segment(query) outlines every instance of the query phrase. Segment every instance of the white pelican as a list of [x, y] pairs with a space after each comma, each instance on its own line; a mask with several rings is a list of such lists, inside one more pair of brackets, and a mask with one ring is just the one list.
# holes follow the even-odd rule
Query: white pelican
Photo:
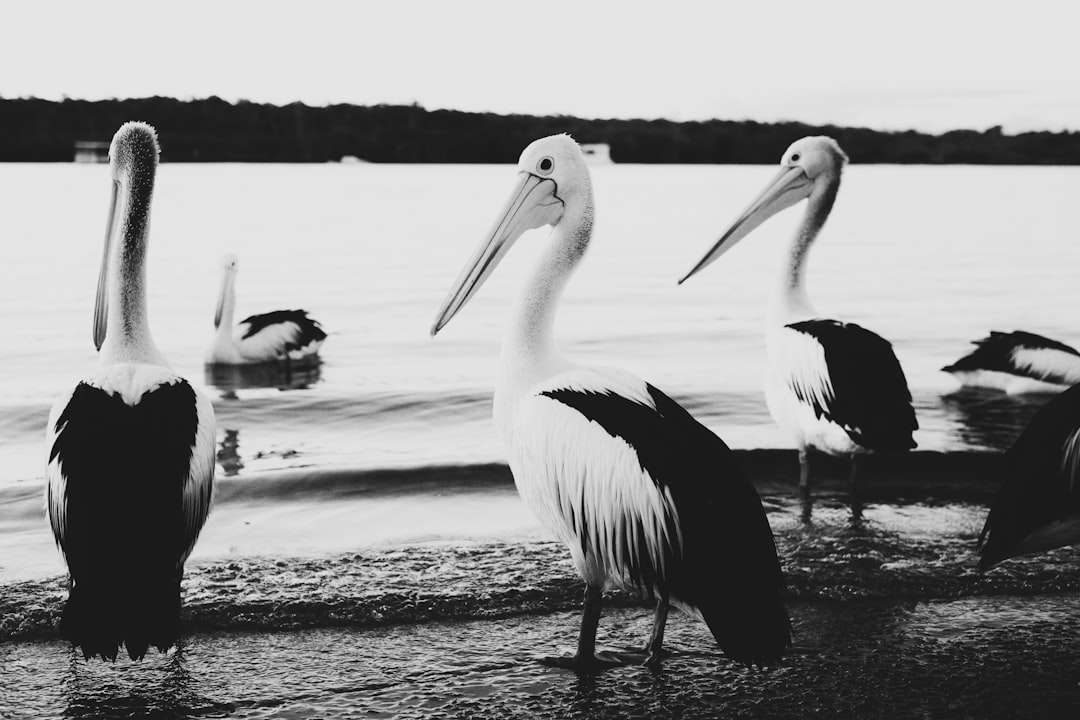
[[146, 252], [151, 198], [159, 152], [155, 131], [143, 123], [127, 123], [118, 130], [110, 147], [112, 195], [95, 305], [93, 337], [100, 354], [96, 370], [53, 406], [48, 423], [47, 509], [53, 533], [69, 569], [69, 592], [59, 631], [88, 657], [115, 658], [122, 644], [132, 659], [141, 659], [151, 644], [163, 651], [176, 642], [179, 630], [180, 582], [184, 565], [209, 512], [215, 465], [215, 421], [211, 403], [171, 369], [151, 338], [146, 307]]
[[214, 325], [216, 330], [213, 341], [206, 354], [205, 363], [209, 365], [224, 364], [228, 365], [251, 364], [280, 361], [304, 363], [314, 360], [326, 336], [319, 323], [308, 317], [305, 310], [281, 310], [247, 317], [234, 327], [233, 322], [236, 298], [235, 291], [235, 279], [238, 268], [238, 261], [235, 255], [227, 254], [222, 259], [223, 278], [215, 312]]
[[1004, 455], [1005, 480], [996, 497], [980, 537], [981, 554], [979, 568], [984, 570], [1007, 558], [1080, 543], [1080, 384], [1064, 392], [1039, 410], [1014, 444]]
[[1039, 335], [1022, 331], [1007, 333], [992, 331], [988, 337], [974, 342], [977, 349], [941, 370], [951, 373], [963, 386], [1002, 390], [1010, 394], [1034, 392], [1059, 392], [1080, 382], [1080, 352], [1065, 344]]
[[[579, 366], [561, 355], [552, 334], [559, 297], [590, 240], [593, 218], [593, 197], [589, 172], [579, 146], [566, 134], [533, 141], [520, 156], [516, 187], [487, 240], [480, 245], [450, 291], [431, 330], [433, 335], [446, 325], [480, 287], [512, 245], [526, 230], [552, 225], [546, 252], [516, 305], [503, 345], [493, 410], [519, 493], [550, 531], [566, 543], [586, 588], [576, 655], [544, 660], [550, 664], [581, 669], [624, 661], [655, 663], [659, 661], [669, 603], [704, 621], [727, 656], [744, 663], [764, 664], [777, 660], [790, 641], [790, 626], [782, 598], [783, 580], [771, 531], [759, 498], [726, 444], [658, 389], [623, 370]], [[603, 587], [614, 586], [642, 592], [658, 599], [653, 630], [644, 653], [594, 653]]]
[[825, 222], [836, 198], [846, 157], [836, 142], [829, 137], [806, 137], [790, 145], [782, 159], [779, 173], [680, 283], [707, 266], [771, 216], [803, 199], [808, 199], [806, 212], [791, 242], [789, 259], [785, 264], [768, 308], [766, 341], [767, 359], [765, 393], [769, 410], [775, 421], [795, 438], [800, 464], [800, 488], [809, 488], [808, 448], [850, 457], [851, 483], [855, 484], [857, 454], [874, 451], [904, 451], [916, 446], [911, 433], [918, 428], [906, 379], [889, 342], [857, 324], [823, 318], [811, 305], [805, 287], [805, 266], [811, 245]]

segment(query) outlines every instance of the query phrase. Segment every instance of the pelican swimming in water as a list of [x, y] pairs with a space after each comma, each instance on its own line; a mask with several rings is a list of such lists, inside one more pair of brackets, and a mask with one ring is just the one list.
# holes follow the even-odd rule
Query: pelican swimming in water
[[1080, 543], [1080, 385], [1071, 388], [1052, 400], [1037, 413], [1011, 448], [1005, 453], [1003, 464], [1005, 480], [995, 499], [980, 537], [981, 556], [978, 568], [984, 570], [1007, 558]]
[[988, 337], [974, 342], [976, 349], [942, 370], [951, 374], [965, 387], [996, 389], [1012, 394], [1043, 392], [1056, 393], [1080, 382], [1080, 352], [1068, 345], [1033, 333], [1018, 331], [1007, 333], [992, 331]]
[[233, 322], [236, 299], [235, 280], [238, 269], [238, 261], [235, 255], [227, 254], [222, 261], [223, 278], [214, 318], [215, 333], [213, 341], [206, 354], [205, 363], [209, 365], [224, 364], [229, 365], [252, 364], [281, 361], [302, 363], [314, 360], [326, 336], [319, 323], [308, 317], [305, 310], [283, 310], [247, 317], [234, 327]]
[[807, 209], [790, 245], [790, 252], [768, 308], [766, 344], [767, 358], [765, 393], [769, 410], [775, 421], [795, 439], [800, 461], [800, 488], [809, 488], [809, 449], [850, 457], [851, 482], [854, 488], [858, 454], [875, 451], [904, 451], [916, 446], [912, 436], [917, 424], [906, 379], [889, 342], [861, 326], [822, 317], [811, 305], [805, 287], [805, 267], [809, 251], [833, 207], [847, 157], [833, 139], [826, 137], [807, 137], [792, 143], [782, 158], [780, 171], [680, 283], [706, 267], [771, 216], [807, 198]]
[[[669, 603], [704, 621], [726, 655], [742, 663], [765, 664], [776, 661], [790, 642], [790, 625], [782, 598], [783, 580], [770, 527], [756, 492], [725, 443], [657, 388], [620, 369], [580, 366], [559, 353], [552, 331], [560, 295], [590, 241], [593, 219], [593, 196], [589, 172], [578, 144], [565, 134], [533, 141], [520, 156], [516, 186], [489, 237], [477, 249], [444, 301], [431, 332], [435, 335], [470, 300], [517, 239], [527, 230], [552, 225], [544, 256], [520, 295], [504, 340], [494, 399], [494, 414], [519, 493], [549, 530], [567, 545], [586, 586], [577, 651], [573, 656], [546, 659], [547, 664], [584, 669], [620, 662], [659, 662]], [[640, 591], [658, 600], [652, 633], [644, 653], [595, 653], [595, 637], [601, 609], [601, 592], [607, 585]]]
[[183, 568], [209, 512], [215, 465], [215, 421], [211, 403], [169, 367], [150, 335], [146, 299], [146, 254], [151, 200], [159, 151], [155, 130], [142, 123], [126, 123], [115, 133], [110, 150], [112, 195], [94, 312], [93, 339], [99, 351], [97, 368], [53, 406], [48, 422], [47, 511], [54, 536], [69, 570], [69, 593], [59, 631], [88, 658], [115, 659], [122, 644], [132, 659], [141, 659], [151, 645], [164, 651], [178, 640], [180, 613], [180, 584]]

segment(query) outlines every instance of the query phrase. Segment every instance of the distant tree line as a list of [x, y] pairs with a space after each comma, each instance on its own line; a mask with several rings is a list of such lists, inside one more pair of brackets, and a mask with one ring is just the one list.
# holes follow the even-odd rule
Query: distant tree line
[[216, 97], [187, 101], [156, 97], [139, 99], [95, 101], [0, 98], [0, 161], [71, 161], [76, 141], [108, 141], [117, 128], [126, 120], [142, 120], [157, 126], [163, 147], [163, 160], [171, 162], [327, 162], [351, 155], [371, 162], [428, 163], [512, 163], [526, 144], [539, 137], [565, 131], [584, 143], [608, 143], [616, 163], [775, 163], [790, 142], [807, 134], [826, 134], [836, 138], [856, 163], [1080, 164], [1080, 132], [1029, 132], [1009, 136], [996, 127], [985, 131], [957, 130], [938, 135], [915, 132], [884, 132], [861, 128], [717, 120], [686, 122], [653, 120], [583, 119], [566, 116], [503, 115], [427, 109], [417, 106], [371, 106], [337, 105], [313, 107], [298, 103], [280, 106], [242, 101], [234, 104]]

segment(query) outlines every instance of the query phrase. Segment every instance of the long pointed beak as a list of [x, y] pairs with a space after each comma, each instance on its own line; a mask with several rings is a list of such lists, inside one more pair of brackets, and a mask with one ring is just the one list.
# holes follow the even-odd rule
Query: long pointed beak
[[227, 269], [223, 271], [222, 282], [217, 301], [214, 317], [214, 328], [219, 330], [221, 322], [226, 299], [232, 276], [229, 270]]
[[119, 182], [114, 180], [111, 195], [103, 253], [96, 293], [93, 327], [93, 338], [96, 349], [100, 351], [106, 335], [108, 310], [108, 279], [112, 244], [115, 227], [118, 199], [120, 188]]
[[553, 179], [540, 177], [523, 171], [515, 189], [486, 240], [479, 245], [457, 279], [440, 308], [431, 330], [432, 337], [438, 333], [472, 297], [491, 274], [513, 244], [525, 231], [546, 225], [557, 223], [562, 216], [563, 202], [557, 195], [558, 186]]
[[793, 205], [809, 195], [813, 184], [801, 167], [795, 166], [782, 168], [759, 195], [732, 224], [699, 262], [684, 276], [677, 282], [681, 284], [714, 261], [744, 238], [771, 216]]

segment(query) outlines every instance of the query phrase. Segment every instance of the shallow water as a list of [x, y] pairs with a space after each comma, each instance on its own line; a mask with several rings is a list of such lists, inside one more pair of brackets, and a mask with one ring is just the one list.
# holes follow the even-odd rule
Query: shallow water
[[[150, 319], [156, 342], [178, 371], [208, 392], [218, 413], [223, 474], [307, 467], [372, 469], [502, 461], [490, 418], [490, 398], [506, 309], [544, 244], [542, 231], [525, 236], [473, 301], [435, 340], [428, 333], [435, 311], [470, 252], [487, 230], [513, 179], [513, 166], [319, 165], [162, 165], [156, 187], [148, 264]], [[1074, 270], [1080, 263], [1071, 193], [1080, 181], [1077, 167], [850, 166], [838, 202], [810, 261], [809, 290], [821, 312], [865, 324], [893, 342], [912, 386], [921, 426], [916, 438], [922, 449], [957, 451], [1003, 448], [1022, 426], [1026, 401], [955, 399], [952, 379], [938, 371], [991, 329], [1026, 329], [1076, 343]], [[799, 209], [775, 218], [699, 277], [679, 287], [675, 283], [774, 171], [764, 166], [612, 166], [593, 168], [598, 218], [594, 240], [564, 299], [556, 332], [566, 352], [582, 362], [621, 366], [646, 378], [685, 404], [735, 448], [789, 447], [768, 416], [761, 394], [764, 307]], [[50, 404], [95, 365], [90, 322], [109, 188], [105, 166], [0, 164], [6, 258], [0, 265], [0, 305], [7, 309], [0, 359], [0, 434], [4, 455], [0, 487], [43, 477], [44, 426]], [[206, 375], [200, 361], [211, 336], [220, 256], [228, 250], [239, 255], [238, 314], [304, 306], [326, 326], [323, 364], [313, 372]]]
[[[1080, 621], [1076, 610], [1080, 595], [1071, 594], [1034, 597], [997, 597], [928, 602], [798, 602], [791, 607], [797, 642], [780, 666], [764, 671], [745, 670], [722, 657], [699, 624], [674, 615], [666, 639], [674, 653], [658, 671], [628, 666], [590, 677], [542, 667], [533, 658], [569, 649], [578, 617], [570, 612], [473, 622], [442, 622], [371, 629], [316, 629], [293, 632], [201, 634], [189, 638], [178, 655], [152, 656], [142, 663], [85, 663], [58, 642], [11, 643], [0, 646], [0, 675], [10, 717], [126, 718], [136, 716], [262, 718], [485, 718], [912, 717], [991, 718], [1064, 717], [1080, 712]], [[602, 618], [599, 642], [606, 647], [631, 647], [647, 636], [651, 619], [647, 610], [615, 609]]]

